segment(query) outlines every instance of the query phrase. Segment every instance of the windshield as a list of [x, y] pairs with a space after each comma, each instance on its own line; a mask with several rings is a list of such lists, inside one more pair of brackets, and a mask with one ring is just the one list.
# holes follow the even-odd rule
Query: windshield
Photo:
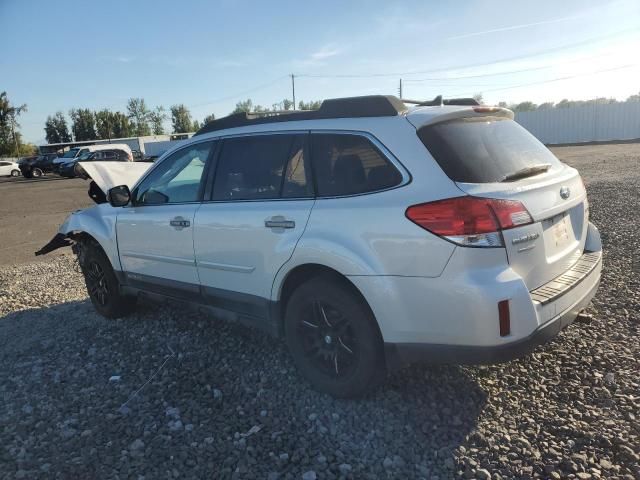
[[62, 158], [75, 158], [75, 157], [80, 149], [78, 148], [72, 148], [64, 154]]
[[78, 159], [78, 161], [81, 161], [86, 160], [92, 157], [93, 153], [94, 152], [84, 152]]
[[426, 126], [418, 129], [418, 136], [446, 174], [454, 181], [469, 183], [483, 183], [498, 182], [513, 178], [521, 178], [548, 170], [561, 165], [560, 161], [539, 141], [525, 129], [513, 120], [497, 117], [475, 117], [449, 121]]

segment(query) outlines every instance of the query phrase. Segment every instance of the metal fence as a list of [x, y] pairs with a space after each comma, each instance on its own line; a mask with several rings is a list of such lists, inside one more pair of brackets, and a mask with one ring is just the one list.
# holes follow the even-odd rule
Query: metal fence
[[599, 141], [626, 140], [640, 139], [640, 102], [627, 102], [612, 104], [588, 105], [565, 108], [556, 108], [516, 113], [515, 120], [526, 128], [545, 144], [556, 144], [583, 143]]

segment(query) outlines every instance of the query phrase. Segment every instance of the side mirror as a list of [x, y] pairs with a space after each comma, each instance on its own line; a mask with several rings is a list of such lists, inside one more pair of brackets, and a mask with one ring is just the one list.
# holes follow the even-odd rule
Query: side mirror
[[109, 189], [107, 196], [109, 203], [114, 207], [122, 207], [128, 205], [131, 199], [131, 194], [129, 188], [125, 185], [121, 185]]

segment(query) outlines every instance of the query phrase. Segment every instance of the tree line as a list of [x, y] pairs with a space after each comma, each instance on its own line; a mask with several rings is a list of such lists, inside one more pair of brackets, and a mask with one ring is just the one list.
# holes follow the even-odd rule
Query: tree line
[[[114, 111], [107, 109], [96, 111], [86, 108], [72, 108], [69, 112], [71, 123], [70, 128], [64, 114], [60, 111], [47, 117], [45, 124], [45, 136], [48, 143], [62, 143], [74, 141], [119, 138], [136, 136], [159, 135], [165, 134], [164, 122], [170, 115], [174, 134], [198, 131], [203, 125], [215, 119], [215, 115], [211, 114], [205, 117], [202, 123], [192, 119], [189, 109], [183, 104], [173, 105], [167, 113], [163, 106], [149, 108], [143, 98], [130, 98], [127, 103], [126, 112]], [[249, 112], [256, 112], [265, 113], [293, 109], [293, 102], [287, 99], [273, 105], [269, 108], [258, 105], [254, 105], [251, 98], [237, 103], [235, 109], [230, 113]], [[309, 110], [319, 108], [321, 101], [313, 101], [309, 102], [299, 101], [299, 109]]]
[[[506, 102], [499, 102], [498, 106], [508, 108], [515, 112], [521, 112], [541, 110], [547, 110], [557, 108], [569, 108], [581, 106], [589, 106], [611, 104], [633, 102], [640, 102], [640, 93], [632, 95], [623, 101], [619, 101], [613, 98], [600, 97], [588, 100], [572, 100], [564, 99], [556, 103], [552, 102], [545, 102], [538, 105], [530, 101], [526, 101], [515, 104], [509, 104]], [[476, 96], [482, 99], [482, 94]]]
[[[174, 134], [196, 131], [202, 126], [215, 119], [213, 114], [206, 116], [201, 123], [193, 119], [189, 109], [183, 104], [172, 105], [167, 113], [163, 106], [149, 108], [143, 98], [132, 98], [128, 100], [125, 112], [104, 109], [96, 111], [86, 108], [74, 108], [69, 111], [71, 122], [70, 127], [64, 114], [60, 111], [47, 117], [45, 124], [45, 134], [48, 143], [60, 143], [76, 141], [129, 137], [133, 136], [160, 135], [165, 133], [164, 121], [170, 117]], [[2, 91], [0, 95], [0, 156], [15, 156], [30, 155], [38, 152], [35, 145], [23, 142], [18, 119], [27, 109], [27, 104], [15, 105], [10, 101], [6, 92]], [[519, 112], [571, 107], [632, 102], [640, 102], [640, 92], [622, 101], [604, 97], [588, 100], [572, 100], [564, 99], [559, 102], [546, 102], [538, 105], [530, 101], [515, 103], [499, 102], [498, 105]], [[284, 110], [293, 110], [294, 103], [287, 98], [268, 107], [256, 104], [249, 98], [238, 102], [231, 113], [250, 112], [268, 113]], [[321, 100], [305, 102], [301, 100], [298, 104], [298, 110], [314, 110], [320, 108]], [[473, 97], [482, 103], [482, 94], [478, 94]]]
[[[168, 113], [162, 105], [150, 109], [143, 98], [130, 98], [127, 103], [126, 112], [114, 111], [107, 109], [96, 111], [86, 108], [73, 108], [68, 112], [72, 123], [69, 129], [65, 115], [60, 111], [47, 117], [45, 124], [45, 136], [48, 143], [59, 143], [79, 141], [131, 137], [136, 136], [161, 135], [165, 134], [164, 122], [170, 116], [174, 133], [185, 133], [198, 130], [201, 126], [200, 122], [193, 120], [189, 109], [183, 104], [177, 104], [170, 107]], [[212, 114], [205, 118], [205, 123], [216, 117]]]

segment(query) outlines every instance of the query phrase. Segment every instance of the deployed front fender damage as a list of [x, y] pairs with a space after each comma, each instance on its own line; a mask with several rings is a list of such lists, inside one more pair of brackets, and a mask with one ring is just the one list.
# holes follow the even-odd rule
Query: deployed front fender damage
[[[114, 270], [122, 270], [118, 254], [115, 229], [117, 213], [117, 209], [106, 203], [100, 203], [83, 210], [78, 210], [69, 215], [60, 227], [58, 232], [52, 240], [35, 253], [36, 256], [44, 255], [62, 247], [71, 246], [84, 235], [88, 235], [98, 242], [110, 260]], [[120, 185], [126, 185], [132, 188], [152, 164], [146, 163], [142, 164], [129, 162], [84, 162], [80, 170], [82, 178], [91, 179], [105, 195], [110, 188]]]
[[101, 204], [82, 210], [78, 210], [69, 215], [60, 227], [57, 235], [46, 245], [34, 254], [43, 255], [59, 248], [71, 245], [84, 235], [88, 235], [98, 242], [110, 260], [114, 270], [121, 270], [120, 260], [118, 255], [115, 230], [117, 210], [108, 204]]

